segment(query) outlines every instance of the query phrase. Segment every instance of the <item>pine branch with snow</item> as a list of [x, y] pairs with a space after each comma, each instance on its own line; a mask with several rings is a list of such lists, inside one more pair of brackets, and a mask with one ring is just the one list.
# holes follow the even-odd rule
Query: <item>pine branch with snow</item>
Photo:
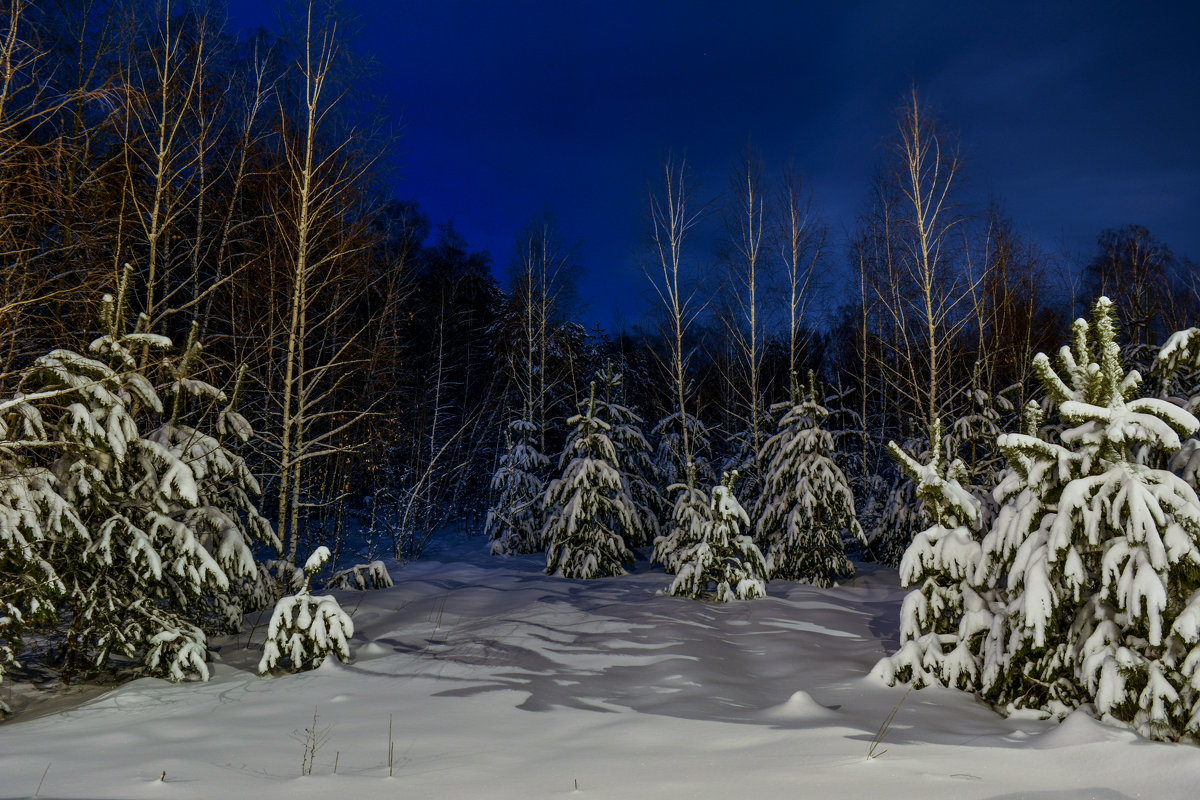
[[356, 590], [361, 591], [385, 589], [393, 587], [393, 582], [385, 565], [382, 561], [377, 560], [364, 564], [358, 564], [343, 570], [334, 573], [325, 583], [325, 589], [330, 590]]

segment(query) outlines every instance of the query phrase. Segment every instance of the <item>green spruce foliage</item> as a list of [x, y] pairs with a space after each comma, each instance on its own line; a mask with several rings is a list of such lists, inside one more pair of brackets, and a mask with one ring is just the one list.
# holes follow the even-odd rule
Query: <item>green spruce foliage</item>
[[611, 425], [597, 416], [596, 386], [593, 382], [589, 399], [581, 403], [580, 413], [567, 420], [573, 428], [560, 462], [562, 476], [550, 482], [543, 500], [543, 508], [547, 518], [542, 536], [547, 543], [547, 573], [569, 578], [592, 578], [623, 574], [634, 558], [623, 536], [624, 532], [640, 530], [637, 520], [637, 510], [617, 461], [617, 454], [609, 435]]
[[748, 516], [734, 494], [737, 478], [737, 472], [724, 474], [721, 484], [714, 487], [707, 517], [694, 516], [697, 510], [692, 503], [697, 496], [685, 487], [681, 500], [687, 501], [685, 513], [690, 516], [686, 530], [696, 533], [694, 540], [684, 544], [672, 553], [676, 574], [668, 590], [671, 595], [722, 602], [751, 599], [765, 596], [767, 569], [765, 559], [750, 537], [740, 532], [749, 526]]
[[[105, 666], [113, 652], [138, 661], [146, 673], [177, 680], [208, 677], [206, 632], [240, 626], [242, 610], [268, 596], [252, 550], [255, 545], [279, 546], [274, 533], [252, 503], [259, 486], [228, 443], [249, 437], [249, 425], [236, 411], [234, 398], [193, 375], [201, 349], [194, 329], [182, 356], [169, 357], [170, 339], [146, 332], [144, 318], [129, 333], [125, 307], [130, 272], [126, 269], [117, 298], [105, 296], [101, 308], [101, 336], [91, 344], [88, 356], [57, 349], [38, 359], [24, 377], [19, 395], [0, 402], [0, 518], [0, 638], [0, 669], [12, 664], [24, 625], [41, 623], [59, 644], [65, 682]], [[166, 385], [157, 389], [149, 375], [166, 376]]]
[[848, 480], [833, 459], [835, 449], [833, 437], [822, 427], [830, 412], [819, 402], [814, 378], [810, 375], [810, 383], [800, 402], [789, 407], [780, 419], [777, 432], [764, 443], [760, 457], [766, 472], [763, 490], [755, 509], [758, 539], [767, 551], [768, 574], [773, 578], [804, 581], [826, 588], [854, 575], [854, 568], [846, 554], [844, 538], [848, 536], [865, 545], [865, 536], [855, 514], [855, 504]]

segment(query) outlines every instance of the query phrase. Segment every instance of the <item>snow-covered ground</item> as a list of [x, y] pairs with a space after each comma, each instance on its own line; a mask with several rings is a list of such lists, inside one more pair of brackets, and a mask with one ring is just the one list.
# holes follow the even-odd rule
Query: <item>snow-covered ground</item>
[[[489, 558], [482, 540], [450, 537], [435, 543], [424, 559], [394, 572], [393, 590], [338, 593], [356, 625], [352, 666], [330, 661], [314, 672], [270, 679], [256, 677], [265, 620], [251, 639], [222, 641], [210, 683], [177, 685], [145, 678], [101, 694], [69, 694], [0, 725], [0, 799], [38, 795], [43, 798], [553, 798], [936, 798], [1192, 798], [1200, 781], [1200, 747], [1151, 743], [1076, 712], [1062, 724], [1031, 719], [1003, 719], [965, 693], [935, 688], [909, 694], [864, 677], [877, 659], [895, 647], [900, 591], [895, 572], [865, 564], [857, 578], [832, 590], [774, 581], [765, 599], [719, 606], [662, 595], [670, 579], [640, 560], [633, 575], [585, 582], [544, 577], [540, 557]], [[304, 732], [316, 711], [321, 739], [311, 776], [301, 777]], [[867, 758], [876, 731], [900, 703], [878, 758]], [[389, 717], [392, 725], [393, 775], [388, 777]]]

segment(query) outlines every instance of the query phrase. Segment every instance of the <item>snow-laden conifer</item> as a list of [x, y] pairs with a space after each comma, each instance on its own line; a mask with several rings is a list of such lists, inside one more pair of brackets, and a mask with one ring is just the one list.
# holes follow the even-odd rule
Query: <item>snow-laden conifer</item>
[[[1036, 644], [1038, 629], [1026, 625], [1022, 609], [1028, 599], [1038, 602], [1045, 592], [1045, 540], [1064, 484], [1072, 478], [1069, 470], [1060, 469], [1059, 452], [1047, 439], [1041, 404], [1030, 400], [1023, 412], [1024, 433], [1000, 435], [997, 445], [1008, 462], [992, 495], [999, 509], [984, 540], [974, 582], [982, 594], [995, 598], [990, 607], [993, 613], [984, 638], [979, 642], [980, 688], [990, 700], [1005, 708], [1035, 707], [1064, 711], [1085, 701], [1077, 681], [1068, 675], [1074, 644], [1069, 635], [1058, 636], [1050, 646]], [[1043, 679], [1053, 673], [1058, 677], [1048, 682]]]
[[668, 492], [676, 495], [666, 532], [655, 538], [652, 561], [663, 564], [669, 574], [677, 573], [681, 553], [702, 539], [706, 526], [711, 522], [712, 514], [709, 495], [699, 486], [694, 465], [688, 464], [686, 470], [687, 479], [685, 483], [674, 484], [668, 487]]
[[562, 475], [549, 484], [543, 502], [543, 510], [546, 515], [543, 537], [547, 544], [547, 573], [570, 578], [591, 578], [623, 574], [634, 558], [623, 537], [623, 532], [637, 529], [637, 511], [617, 462], [616, 452], [609, 436], [610, 425], [596, 416], [596, 386], [593, 381], [589, 398], [581, 403], [581, 412], [567, 421], [573, 428], [560, 461]]
[[[1101, 297], [1094, 308], [1092, 322], [1076, 321], [1070, 346], [1061, 349], [1057, 371], [1043, 354], [1034, 361], [1034, 369], [1066, 425], [1058, 443], [1011, 436], [1000, 440], [1011, 462], [1022, 456], [1040, 472], [1042, 502], [1021, 504], [1019, 494], [1012, 500], [1022, 512], [1022, 524], [994, 530], [996, 541], [987, 543], [987, 554], [998, 553], [982, 570], [993, 584], [1009, 586], [1002, 636], [988, 636], [984, 656], [987, 674], [997, 676], [983, 687], [998, 703], [1039, 706], [1057, 712], [1090, 701], [1100, 714], [1128, 722], [1144, 735], [1168, 739], [1200, 736], [1200, 503], [1192, 485], [1162, 466], [1182, 451], [1181, 436], [1192, 436], [1200, 425], [1192, 414], [1165, 400], [1138, 396], [1142, 380], [1137, 372], [1123, 370], [1111, 302]], [[1023, 679], [1007, 683], [1004, 676], [1019, 669]]]
[[540, 506], [545, 488], [543, 477], [550, 460], [537, 449], [537, 427], [526, 420], [518, 419], [511, 422], [506, 433], [506, 451], [501, 456], [499, 466], [492, 479], [491, 488], [498, 493], [495, 504], [488, 512], [484, 527], [490, 541], [490, 552], [495, 555], [540, 552], [544, 547], [541, 534], [543, 523]]
[[764, 486], [756, 507], [758, 541], [766, 550], [768, 573], [772, 578], [803, 581], [826, 587], [854, 575], [854, 569], [845, 552], [844, 536], [849, 536], [865, 544], [865, 536], [855, 516], [855, 503], [847, 479], [833, 459], [835, 441], [822, 425], [830, 414], [817, 398], [815, 383], [810, 374], [810, 384], [799, 403], [780, 406], [777, 410], [787, 409], [778, 423], [778, 431], [764, 443], [760, 457], [765, 470]]
[[[767, 573], [765, 558], [750, 537], [741, 533], [741, 529], [750, 527], [748, 516], [734, 494], [737, 472], [723, 474], [722, 482], [713, 488], [708, 518], [700, 522], [700, 529], [695, 541], [673, 553], [676, 574], [667, 592], [672, 595], [723, 602], [751, 599], [765, 596]], [[696, 496], [685, 489], [683, 496], [691, 500]]]
[[305, 582], [297, 594], [283, 597], [277, 601], [269, 625], [263, 655], [257, 667], [261, 676], [280, 669], [296, 672], [318, 667], [330, 653], [344, 663], [351, 659], [349, 642], [354, 630], [353, 622], [332, 596], [313, 596], [310, 589], [312, 580], [324, 567], [330, 557], [330, 551], [324, 546], [317, 548], [304, 565]]
[[928, 464], [922, 464], [893, 442], [888, 449], [907, 476], [913, 481], [932, 524], [916, 535], [905, 553], [900, 566], [901, 585], [909, 590], [901, 607], [899, 652], [877, 663], [875, 673], [889, 683], [910, 682], [918, 688], [936, 682], [968, 689], [978, 681], [977, 662], [966, 643], [985, 620], [979, 616], [982, 600], [969, 585], [980, 557], [980, 542], [976, 535], [980, 522], [980, 503], [957, 479], [965, 472], [961, 462], [956, 460], [947, 465], [943, 456], [945, 444], [940, 420], [935, 420], [932, 433], [932, 455]]
[[[0, 496], [0, 517], [17, 520], [0, 535], [0, 563], [19, 559], [30, 565], [23, 575], [40, 574], [38, 591], [3, 578], [4, 604], [17, 610], [9, 619], [28, 619], [34, 615], [62, 622], [64, 681], [87, 669], [102, 667], [114, 651], [139, 660], [147, 672], [171, 678], [207, 677], [205, 627], [240, 624], [242, 587], [257, 586], [258, 570], [250, 549], [256, 543], [278, 546], [274, 535], [248, 498], [259, 489], [240, 459], [224, 446], [225, 429], [245, 435], [249, 429], [220, 391], [191, 375], [200, 347], [193, 334], [181, 359], [151, 359], [171, 346], [167, 337], [147, 333], [142, 319], [132, 333], [126, 333], [125, 306], [130, 270], [126, 270], [116, 299], [106, 296], [102, 304], [101, 336], [90, 345], [90, 357], [59, 349], [39, 358], [22, 379], [22, 395], [0, 404], [4, 423], [0, 468], [7, 473]], [[164, 369], [173, 401], [169, 414], [142, 366]], [[224, 404], [214, 436], [199, 426]], [[194, 413], [184, 407], [194, 397]]]

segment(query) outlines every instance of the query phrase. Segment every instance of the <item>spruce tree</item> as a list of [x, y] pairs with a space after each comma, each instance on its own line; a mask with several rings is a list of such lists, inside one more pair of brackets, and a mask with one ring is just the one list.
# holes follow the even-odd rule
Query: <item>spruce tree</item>
[[1144, 735], [1163, 739], [1200, 738], [1200, 501], [1191, 485], [1165, 467], [1184, 449], [1180, 436], [1195, 435], [1200, 421], [1179, 406], [1158, 398], [1140, 397], [1141, 375], [1123, 369], [1111, 301], [1102, 297], [1095, 305], [1091, 324], [1079, 319], [1074, 326], [1071, 346], [1061, 349], [1057, 371], [1043, 354], [1034, 360], [1035, 371], [1066, 426], [1057, 443], [1029, 437], [1002, 437], [1001, 444], [1018, 475], [1026, 471], [1042, 502], [1022, 505], [1020, 495], [1007, 494], [1021, 512], [1022, 524], [994, 530], [983, 571], [989, 585], [1008, 587], [1001, 635], [988, 636], [983, 657], [990, 680], [983, 688], [999, 704], [1045, 708], [1055, 713], [1091, 701], [1100, 714], [1127, 722]]
[[[279, 546], [271, 527], [258, 515], [250, 499], [259, 489], [242, 460], [224, 445], [227, 438], [246, 438], [250, 429], [221, 391], [191, 374], [200, 350], [194, 331], [181, 358], [149, 358], [170, 348], [170, 339], [146, 332], [144, 317], [128, 334], [125, 307], [130, 271], [126, 270], [116, 299], [106, 295], [101, 305], [101, 336], [90, 345], [90, 357], [59, 349], [39, 358], [23, 378], [20, 397], [0, 403], [4, 426], [0, 465], [8, 478], [0, 495], [0, 515], [17, 521], [0, 535], [0, 564], [19, 560], [27, 565], [16, 579], [0, 578], [8, 620], [62, 621], [63, 680], [105, 665], [114, 651], [139, 660], [145, 672], [177, 680], [192, 676], [206, 678], [206, 629], [226, 629], [240, 623], [246, 597], [263, 597], [252, 546]], [[169, 412], [144, 369], [161, 368], [172, 403]], [[200, 428], [222, 404], [214, 436]]]
[[[1008, 460], [993, 494], [999, 509], [984, 540], [974, 581], [983, 595], [993, 597], [992, 614], [983, 640], [978, 643], [981, 690], [991, 701], [1008, 710], [1029, 707], [1064, 711], [1086, 701], [1078, 683], [1063, 674], [1073, 656], [1070, 638], [1062, 635], [1051, 646], [1037, 645], [1038, 631], [1025, 625], [1024, 602], [1044, 596], [1048, 526], [1056, 514], [1056, 503], [1071, 475], [1060, 470], [1059, 451], [1048, 439], [1041, 404], [1030, 400], [1023, 413], [1024, 433], [1000, 435], [997, 446]], [[1059, 676], [1048, 683], [1044, 678], [1053, 673]]]
[[349, 640], [354, 632], [353, 622], [332, 596], [312, 596], [311, 591], [311, 580], [323, 570], [330, 557], [328, 548], [321, 546], [316, 549], [304, 566], [304, 582], [297, 594], [280, 598], [276, 603], [269, 625], [263, 654], [258, 666], [259, 675], [265, 675], [282, 668], [295, 672], [316, 668], [321, 665], [327, 655], [332, 654], [344, 663], [350, 660]]
[[573, 428], [560, 461], [562, 476], [550, 482], [543, 500], [543, 509], [547, 518], [542, 535], [547, 544], [547, 574], [570, 578], [591, 578], [623, 574], [634, 558], [623, 537], [623, 532], [637, 529], [637, 511], [617, 462], [616, 452], [609, 436], [610, 425], [596, 416], [596, 386], [593, 381], [589, 399], [581, 403], [581, 412], [567, 421]]
[[714, 486], [710, 504], [710, 516], [701, 523], [698, 539], [679, 550], [675, 556], [676, 575], [667, 592], [672, 595], [723, 602], [765, 597], [767, 576], [766, 562], [751, 538], [741, 533], [741, 529], [750, 527], [748, 516], [734, 494], [737, 478], [737, 472], [723, 474], [721, 485]]
[[981, 600], [970, 586], [980, 554], [980, 544], [976, 535], [980, 524], [980, 506], [978, 501], [958, 480], [966, 471], [958, 460], [945, 464], [941, 420], [935, 420], [931, 440], [931, 457], [928, 464], [920, 463], [892, 441], [889, 446], [890, 453], [915, 486], [931, 525], [916, 535], [905, 552], [900, 567], [901, 585], [909, 590], [901, 606], [900, 651], [878, 663], [874, 672], [889, 683], [910, 682], [918, 688], [935, 682], [967, 688], [978, 680], [977, 661], [962, 643], [970, 637], [961, 635], [962, 625], [977, 626]]
[[677, 573], [681, 555], [684, 551], [702, 540], [706, 527], [712, 520], [709, 494], [699, 487], [694, 464], [688, 463], [686, 470], [687, 482], [670, 485], [667, 491], [676, 495], [666, 533], [655, 538], [652, 561], [663, 564], [669, 574]]
[[845, 476], [833, 460], [834, 438], [821, 426], [830, 414], [817, 398], [815, 382], [810, 373], [810, 384], [802, 399], [784, 414], [778, 424], [778, 432], [764, 443], [760, 457], [766, 471], [764, 486], [755, 509], [758, 540], [767, 549], [767, 564], [769, 577], [809, 582], [825, 588], [854, 575], [854, 569], [845, 552], [844, 536], [849, 535], [865, 545], [865, 536], [856, 518], [854, 499]]
[[496, 503], [488, 512], [485, 523], [485, 531], [489, 537], [491, 553], [495, 555], [539, 552], [544, 548], [541, 533], [543, 523], [540, 511], [540, 504], [545, 488], [542, 476], [550, 461], [537, 448], [537, 429], [531, 422], [519, 419], [511, 422], [506, 433], [506, 451], [501, 457], [499, 466], [492, 479], [491, 488], [498, 493]]

